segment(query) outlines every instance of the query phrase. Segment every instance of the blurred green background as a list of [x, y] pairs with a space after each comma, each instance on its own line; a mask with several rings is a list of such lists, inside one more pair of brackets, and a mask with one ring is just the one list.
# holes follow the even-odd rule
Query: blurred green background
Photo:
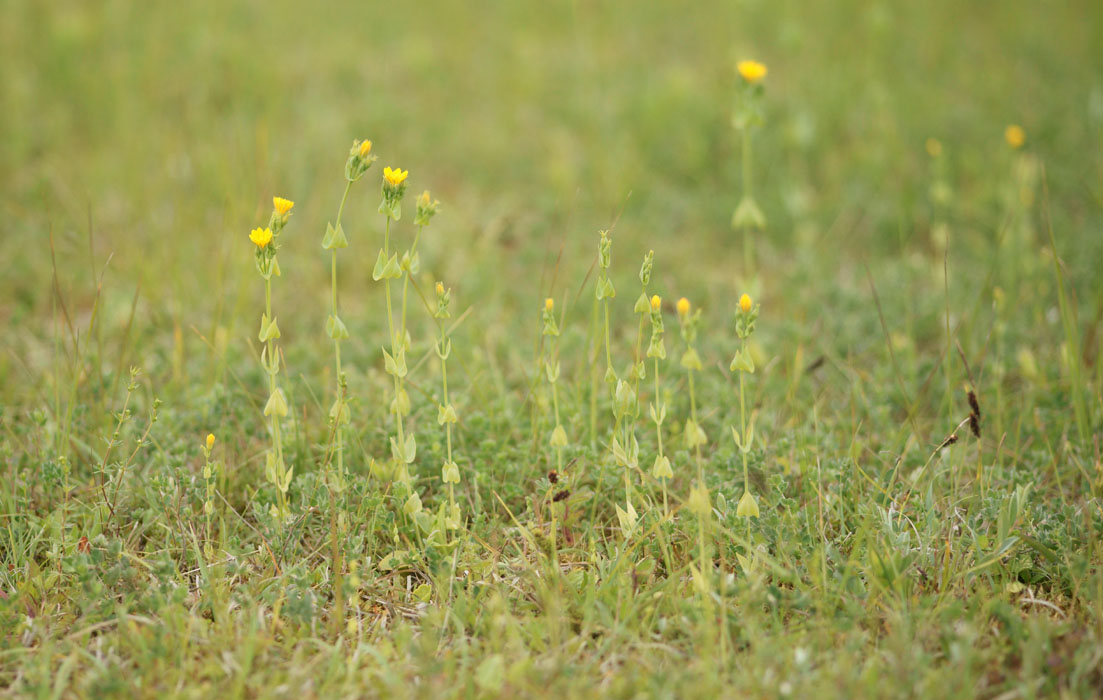
[[[90, 315], [98, 276], [108, 257], [99, 312], [108, 331], [125, 328], [136, 290], [134, 363], [163, 378], [178, 328], [190, 354], [221, 325], [235, 346], [251, 336], [260, 292], [246, 232], [266, 219], [273, 193], [296, 200], [295, 218], [284, 238], [280, 325], [321, 348], [328, 271], [319, 241], [341, 195], [343, 162], [352, 138], [371, 138], [381, 160], [354, 192], [344, 220], [352, 246], [343, 254], [342, 291], [350, 327], [361, 335], [376, 329], [380, 301], [368, 274], [381, 238], [377, 180], [383, 164], [410, 168], [410, 195], [429, 187], [443, 207], [422, 248], [426, 278], [449, 280], [462, 307], [475, 306], [471, 325], [494, 337], [549, 292], [557, 256], [563, 255], [556, 289], [576, 292], [590, 266], [598, 229], [615, 225], [617, 279], [630, 284], [643, 252], [655, 248], [657, 287], [667, 297], [687, 295], [724, 317], [736, 290], [752, 286], [776, 318], [807, 324], [801, 335], [847, 335], [843, 320], [823, 316], [823, 305], [848, 294], [868, 305], [865, 264], [878, 284], [894, 284], [886, 314], [908, 313], [915, 299], [940, 292], [943, 251], [956, 284], [975, 293], [986, 283], [973, 274], [991, 268], [1006, 211], [1001, 198], [1012, 178], [1013, 154], [1002, 138], [1006, 124], [1021, 123], [1036, 164], [1045, 168], [1054, 229], [1084, 313], [1098, 314], [1101, 287], [1092, 280], [1103, 253], [1100, 200], [1103, 190], [1103, 12], [1097, 2], [671, 2], [303, 3], [284, 2], [166, 3], [3, 0], [0, 41], [0, 206], [5, 263], [0, 285], [0, 313], [10, 351], [0, 362], [9, 398], [48, 365], [52, 347], [51, 234], [61, 288], [75, 322]], [[769, 220], [753, 281], [740, 270], [740, 244], [728, 221], [741, 192], [738, 137], [730, 125], [737, 59], [747, 56], [768, 64], [766, 125], [756, 135], [756, 192]], [[939, 205], [949, 226], [949, 248], [930, 232]], [[935, 163], [923, 147], [932, 136], [944, 149]]]

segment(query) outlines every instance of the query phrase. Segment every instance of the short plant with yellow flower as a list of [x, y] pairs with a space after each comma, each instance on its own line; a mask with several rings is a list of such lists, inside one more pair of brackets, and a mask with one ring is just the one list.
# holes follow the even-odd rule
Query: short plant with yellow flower
[[392, 468], [391, 475], [407, 485], [410, 481], [408, 468], [416, 457], [416, 440], [412, 433], [406, 434], [404, 427], [404, 416], [409, 413], [410, 400], [402, 385], [408, 372], [406, 357], [408, 343], [404, 328], [396, 324], [392, 300], [391, 281], [403, 277], [405, 273], [397, 253], [391, 253], [391, 225], [401, 219], [401, 202], [405, 192], [408, 172], [397, 168], [385, 167], [383, 174], [382, 195], [379, 211], [385, 218], [384, 244], [378, 255], [372, 275], [374, 281], [384, 281], [388, 333], [390, 350], [383, 348], [386, 372], [392, 376], [394, 392], [390, 407], [395, 419], [395, 435], [391, 440]]
[[568, 444], [567, 436], [560, 419], [558, 384], [560, 376], [559, 347], [559, 327], [555, 314], [555, 303], [553, 298], [547, 297], [543, 305], [542, 320], [543, 326], [542, 335], [553, 343], [550, 352], [550, 358], [542, 361], [544, 373], [552, 389], [552, 402], [555, 425], [550, 437], [549, 444], [555, 450], [556, 456], [557, 472], [560, 478], [566, 478], [563, 461], [563, 450]]
[[354, 141], [345, 163], [345, 185], [335, 220], [327, 223], [321, 246], [330, 253], [330, 311], [325, 324], [326, 335], [333, 341], [335, 396], [328, 415], [332, 438], [326, 446], [325, 476], [330, 502], [330, 533], [331, 563], [334, 579], [335, 599], [334, 628], [339, 630], [344, 617], [343, 572], [341, 543], [348, 524], [341, 496], [346, 487], [345, 452], [345, 431], [351, 419], [347, 378], [343, 370], [341, 356], [341, 341], [349, 338], [348, 328], [339, 315], [338, 298], [338, 250], [348, 247], [349, 243], [342, 224], [342, 217], [352, 185], [361, 178], [375, 159], [370, 155], [372, 141]]
[[707, 443], [707, 437], [698, 420], [694, 373], [702, 370], [702, 364], [696, 348], [697, 337], [701, 314], [700, 309], [692, 309], [689, 300], [684, 297], [677, 302], [676, 308], [681, 326], [681, 334], [686, 347], [681, 359], [681, 366], [687, 371], [690, 405], [690, 415], [685, 422], [684, 435], [686, 447], [694, 453], [697, 469], [697, 481], [686, 500], [686, 508], [698, 518], [698, 559], [695, 581], [703, 594], [708, 592], [707, 562], [706, 535], [712, 510], [709, 492], [705, 481], [704, 466], [700, 447]]
[[654, 396], [649, 408], [651, 418], [656, 427], [657, 453], [651, 471], [652, 476], [660, 481], [663, 495], [663, 509], [664, 517], [670, 517], [667, 484], [673, 475], [669, 457], [665, 456], [662, 429], [666, 414], [666, 404], [663, 396], [660, 378], [660, 360], [666, 360], [666, 349], [663, 337], [665, 332], [662, 314], [662, 299], [657, 295], [653, 295], [649, 302], [651, 329], [650, 341], [645, 355], [654, 361]]
[[753, 196], [752, 177], [752, 130], [763, 124], [764, 80], [767, 74], [767, 66], [755, 60], [742, 60], [736, 63], [737, 81], [737, 100], [732, 120], [732, 124], [741, 135], [742, 143], [742, 167], [743, 195], [732, 217], [732, 227], [742, 233], [744, 274], [751, 275], [753, 263], [753, 232], [762, 231], [766, 226], [766, 218]]
[[269, 423], [272, 446], [265, 456], [265, 472], [267, 480], [276, 488], [278, 495], [278, 505], [272, 505], [271, 514], [281, 520], [290, 517], [288, 492], [295, 468], [286, 464], [284, 454], [281, 421], [289, 415], [288, 400], [278, 381], [280, 370], [280, 356], [274, 341], [280, 337], [280, 330], [272, 308], [272, 277], [281, 275], [277, 254], [279, 249], [278, 237], [290, 219], [293, 202], [281, 197], [274, 197], [272, 214], [266, 227], [253, 229], [249, 237], [255, 246], [255, 265], [265, 284], [265, 309], [262, 315], [258, 339], [262, 343], [261, 362], [269, 379], [269, 394], [263, 412]]
[[204, 466], [202, 471], [205, 487], [205, 498], [203, 508], [205, 519], [205, 532], [204, 549], [205, 555], [209, 558], [214, 557], [214, 548], [212, 536], [212, 517], [215, 511], [214, 499], [216, 490], [215, 479], [218, 473], [219, 466], [218, 462], [212, 460], [213, 452], [217, 437], [212, 433], [208, 433], [202, 447], [204, 458]]
[[745, 375], [754, 373], [755, 366], [748, 347], [748, 340], [754, 331], [759, 309], [745, 292], [739, 299], [736, 314], [736, 333], [740, 341], [740, 348], [731, 361], [729, 369], [739, 374], [740, 428], [730, 427], [735, 443], [742, 456], [744, 483], [744, 491], [737, 507], [737, 517], [759, 517], [759, 508], [756, 500], [750, 489], [748, 456], [755, 442], [754, 423], [753, 415], [748, 423], [746, 409], [745, 386]]

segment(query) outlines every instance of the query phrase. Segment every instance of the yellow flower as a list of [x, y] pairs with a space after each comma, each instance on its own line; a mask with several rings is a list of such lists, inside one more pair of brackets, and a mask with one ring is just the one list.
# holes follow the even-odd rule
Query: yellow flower
[[418, 206], [425, 207], [429, 206], [431, 197], [430, 198], [430, 193], [427, 189], [419, 196]]
[[372, 140], [366, 140], [360, 143], [359, 150], [359, 156], [363, 158], [370, 154], [372, 147]]
[[676, 307], [678, 314], [683, 316], [687, 315], [690, 311], [690, 302], [684, 297], [678, 300]]
[[437, 295], [439, 296], [443, 295], [445, 290], [442, 282], [438, 281], [435, 286], [435, 290]]
[[925, 147], [927, 152], [930, 157], [935, 158], [939, 157], [942, 152], [942, 144], [938, 139], [931, 137], [926, 140]]
[[652, 310], [658, 312], [661, 308], [661, 298], [657, 295], [653, 295], [650, 301], [651, 306]]
[[742, 312], [747, 313], [752, 309], [753, 303], [751, 297], [745, 293], [740, 296], [739, 302], [739, 306]]
[[742, 78], [751, 84], [759, 83], [767, 74], [767, 67], [763, 64], [759, 62], [751, 60], [744, 60], [737, 63], [737, 69]]
[[254, 228], [250, 234], [249, 239], [260, 249], [264, 249], [272, 241], [273, 235], [270, 228]]
[[385, 166], [383, 174], [385, 180], [390, 186], [397, 187], [403, 183], [408, 176], [408, 170], [404, 171], [400, 168], [393, 169]]
[[554, 311], [554, 299], [550, 297], [545, 299], [545, 310], [549, 312]]
[[1012, 148], [1017, 149], [1021, 147], [1025, 140], [1025, 132], [1020, 126], [1013, 124], [1006, 127], [1004, 135], [1006, 141]]
[[216, 440], [215, 434], [211, 433], [206, 436], [206, 446], [208, 450], [212, 450]]
[[285, 215], [294, 207], [294, 202], [281, 197], [273, 197], [273, 202], [276, 212], [281, 216]]

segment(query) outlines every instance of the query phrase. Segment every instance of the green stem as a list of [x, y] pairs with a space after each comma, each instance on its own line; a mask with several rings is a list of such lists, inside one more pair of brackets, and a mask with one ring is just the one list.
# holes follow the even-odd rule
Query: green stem
[[[660, 387], [659, 370], [659, 358], [655, 356], [654, 361], [655, 402], [656, 412], [655, 420], [658, 446], [658, 454], [661, 459], [664, 455], [664, 451], [661, 424], [658, 419], [661, 409], [661, 404], [662, 400]], [[663, 495], [663, 502], [664, 518], [669, 518], [669, 513], [667, 489], [667, 479], [664, 477], [660, 479]]]
[[540, 425], [542, 416], [539, 407], [538, 392], [543, 381], [544, 367], [544, 341], [542, 335], [538, 341], [537, 352], [537, 361], [530, 394], [530, 421], [532, 429], [532, 437], [533, 441], [532, 449], [534, 455], [540, 442]]
[[[406, 324], [407, 297], [408, 287], [411, 274], [408, 266], [404, 275], [401, 302], [401, 320], [398, 341], [392, 341], [392, 353], [397, 357], [396, 345], [405, 350], [407, 322]], [[396, 418], [398, 425], [399, 446], [405, 449], [403, 434], [402, 414], [398, 411]], [[415, 238], [410, 251], [410, 263], [412, 264], [413, 256], [416, 252], [418, 242], [423, 226], [418, 226], [415, 233]], [[397, 398], [404, 389], [404, 378], [395, 376], [396, 409], [398, 407]], [[389, 304], [389, 287], [388, 290], [388, 306]]]
[[[210, 548], [211, 534], [211, 513], [209, 513], [205, 502], [204, 507], [206, 526], [205, 544]], [[210, 476], [205, 476], [206, 494], [206, 501], [211, 503], [213, 494], [212, 491], [212, 485]], [[210, 475], [210, 453], [205, 451], [205, 473]]]
[[[634, 369], [640, 365], [643, 360], [642, 351], [642, 333], [643, 333], [646, 314], [640, 314], [640, 318], [638, 326], [634, 359]], [[637, 397], [637, 405], [638, 407], [639, 389], [640, 385], [638, 371], [633, 377], [634, 391]], [[646, 296], [646, 288], [644, 288], [644, 296]]]
[[[699, 564], [701, 575], [705, 577], [706, 551], [706, 542], [705, 531], [707, 523], [707, 514], [701, 514], [699, 528]], [[693, 369], [689, 369], [688, 374], [691, 408], [691, 416], [695, 429], [699, 430], [697, 418]], [[705, 486], [703, 467], [700, 452], [700, 445], [695, 434], [694, 438], [695, 446], [695, 458], [698, 469], [698, 488], [704, 492]]]
[[[281, 470], [279, 474], [281, 478], [284, 465], [281, 430], [278, 417], [274, 412], [271, 418], [271, 427], [276, 467]], [[270, 275], [265, 281], [265, 307], [267, 316], [270, 322], [272, 318], [271, 283]], [[287, 497], [283, 490], [279, 488], [277, 483], [277, 489], [279, 496], [281, 515], [286, 515], [288, 511]], [[268, 370], [270, 395], [274, 395], [278, 388], [276, 378], [278, 371], [278, 360], [276, 373]], [[269, 337], [266, 342], [267, 356], [269, 363], [273, 363], [275, 350], [273, 339]]]
[[604, 331], [605, 343], [606, 365], [607, 370], [612, 369], [611, 351], [610, 316], [608, 299], [603, 299], [604, 315]]
[[[553, 405], [556, 428], [558, 429], [561, 425], [560, 421], [559, 410], [557, 385], [557, 381], [552, 382]], [[556, 449], [557, 455], [557, 472], [562, 473], [563, 464], [562, 455], [562, 446], [557, 445]]]
[[[336, 398], [337, 404], [335, 430], [335, 449], [337, 461], [337, 474], [339, 479], [343, 479], [344, 474], [343, 459], [343, 431], [342, 418], [344, 407], [344, 396], [341, 389], [342, 377], [342, 370], [339, 338], [334, 338], [335, 364]], [[333, 248], [331, 258], [331, 283], [332, 313], [335, 319], [338, 318], [337, 254], [337, 250]], [[343, 211], [351, 186], [352, 182], [348, 181], [341, 200], [337, 214], [335, 228], [340, 228]]]
[[592, 449], [596, 449], [597, 441], [597, 398], [599, 382], [597, 374], [598, 343], [597, 339], [598, 317], [598, 301], [595, 294], [592, 311], [591, 328], [591, 350], [590, 354], [591, 364], [590, 420], [590, 441]]
[[752, 163], [751, 136], [749, 127], [745, 127], [742, 132], [743, 162], [742, 160], [743, 173], [744, 196], [747, 198], [752, 198], [752, 184], [751, 175]]
[[[342, 369], [339, 336], [334, 338], [336, 390], [334, 426], [334, 450], [337, 462], [336, 473], [337, 483], [333, 479], [332, 474], [327, 474], [329, 483], [331, 564], [333, 568], [334, 580], [334, 601], [335, 607], [333, 621], [335, 638], [340, 635], [344, 618], [343, 567], [338, 529], [338, 501], [335, 485], [344, 482], [343, 442], [344, 393], [342, 389]], [[337, 248], [331, 250], [331, 290], [332, 314], [335, 320], [338, 318]], [[340, 229], [343, 211], [353, 181], [347, 181], [336, 216], [335, 228]], [[326, 464], [331, 464], [331, 460], [327, 459]]]
[[[393, 378], [394, 391], [396, 432], [398, 447], [402, 452], [404, 460], [405, 448], [403, 422], [399, 397], [401, 389], [401, 382], [396, 374]], [[392, 357], [398, 358], [398, 341], [394, 331], [393, 310], [391, 295], [390, 278], [385, 277], [385, 293], [387, 309], [388, 328], [391, 341], [391, 349]], [[386, 219], [385, 232], [384, 257], [386, 261], [390, 259], [389, 244], [389, 234], [391, 219], [388, 215]], [[405, 461], [403, 462], [403, 471], [405, 471]]]
[[[693, 370], [691, 368], [688, 372], [688, 378], [691, 407], [691, 418], [695, 428], [699, 429], [697, 418], [695, 395], [695, 390]], [[697, 463], [699, 481], [703, 484], [704, 480], [703, 473], [703, 466], [700, 453], [700, 444], [697, 440], [697, 436], [694, 434], [694, 439], [695, 459]]]
[[[744, 445], [748, 438], [745, 411], [744, 378], [745, 373], [740, 369], [739, 376], [740, 408], [741, 436]], [[741, 448], [745, 491], [749, 491], [749, 475], [747, 451]], [[746, 355], [746, 341], [744, 338], [742, 352]]]
[[[752, 167], [751, 135], [749, 126], [745, 126], [742, 131], [743, 156], [742, 160], [744, 195], [745, 200], [753, 200], [751, 175]], [[749, 227], [744, 227], [742, 233], [743, 242], [744, 274], [750, 275], [753, 263], [753, 240]]]
[[[411, 270], [407, 267], [404, 277], [402, 296], [401, 329], [400, 331], [402, 342], [405, 342], [407, 323], [406, 325], [407, 293], [411, 275]], [[415, 233], [415, 238], [409, 253], [411, 265], [416, 252], [418, 243], [423, 227], [418, 226]]]
[[[605, 343], [606, 365], [606, 375], [612, 369], [611, 348], [610, 317], [609, 302], [608, 298], [603, 300], [604, 314], [604, 331]], [[621, 424], [621, 417], [616, 405], [615, 388], [615, 384], [610, 387], [613, 394], [613, 403], [615, 420], [614, 429], [614, 436], [620, 430]]]
[[[448, 388], [446, 356], [441, 358], [443, 402], [446, 407], [450, 405]], [[447, 463], [452, 464], [452, 439], [451, 422], [445, 422], [446, 436], [446, 455]], [[441, 350], [446, 346], [448, 337], [444, 319], [439, 319], [439, 323], [441, 338]], [[454, 484], [450, 482], [448, 485], [450, 518], [455, 509]]]

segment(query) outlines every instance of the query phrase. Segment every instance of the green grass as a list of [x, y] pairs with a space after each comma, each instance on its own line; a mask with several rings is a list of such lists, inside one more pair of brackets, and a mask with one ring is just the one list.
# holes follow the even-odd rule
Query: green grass
[[[0, 217], [5, 265], [0, 284], [0, 694], [36, 697], [524, 696], [1093, 697], [1103, 685], [1103, 360], [1103, 288], [1096, 269], [1103, 256], [1103, 17], [1095, 4], [827, 3], [425, 3], [303, 8], [294, 3], [0, 3]], [[667, 360], [661, 365], [672, 521], [662, 520], [662, 488], [648, 473], [657, 451], [650, 362], [634, 426], [642, 472], [629, 471], [638, 527], [624, 532], [625, 471], [611, 456], [614, 420], [595, 290], [599, 229], [611, 230], [610, 354], [622, 378], [636, 351], [640, 260], [655, 250], [649, 293], [663, 296]], [[420, 271], [410, 277], [407, 429], [418, 438], [411, 485], [388, 478], [393, 394], [383, 283], [370, 277], [384, 235], [378, 188], [384, 164], [411, 170], [393, 251], [410, 247], [416, 195], [428, 187], [442, 207], [419, 241]], [[286, 459], [295, 467], [287, 522], [269, 513], [278, 493], [265, 476], [268, 386], [256, 326], [265, 298], [247, 232], [267, 221], [273, 194], [295, 199], [272, 288], [291, 415], [282, 423]], [[344, 457], [348, 488], [334, 495], [324, 479], [333, 465], [330, 255], [320, 244], [344, 192], [343, 165], [353, 138], [372, 138], [379, 161], [352, 189], [341, 219], [350, 247], [339, 251], [339, 312], [351, 336], [340, 345], [351, 410]], [[752, 270], [730, 219], [743, 191], [734, 61], [749, 56], [767, 63], [763, 126], [754, 132], [754, 194], [769, 223], [755, 239]], [[699, 520], [686, 506], [698, 469], [682, 433], [691, 407], [674, 300], [685, 295], [701, 313], [695, 398], [707, 442], [700, 451], [711, 502], [702, 575]], [[439, 467], [446, 456], [433, 284], [451, 287], [448, 380], [463, 527], [443, 535], [432, 522], [449, 498]], [[740, 344], [733, 315], [744, 290], [760, 305], [744, 387], [755, 430], [748, 480], [729, 426], [740, 426], [740, 377], [728, 367]], [[536, 359], [552, 352], [541, 316], [546, 296], [555, 298], [560, 374], [556, 387], [570, 479], [551, 484], [553, 397]], [[216, 434], [212, 537], [206, 535], [203, 439]], [[736, 516], [745, 487], [757, 496], [760, 518]], [[981, 410], [979, 439], [968, 428], [970, 388]], [[334, 561], [339, 559], [345, 608], [336, 616]], [[1012, 122], [1027, 133], [1019, 151], [1003, 141]], [[405, 508], [412, 487], [425, 515]]]

